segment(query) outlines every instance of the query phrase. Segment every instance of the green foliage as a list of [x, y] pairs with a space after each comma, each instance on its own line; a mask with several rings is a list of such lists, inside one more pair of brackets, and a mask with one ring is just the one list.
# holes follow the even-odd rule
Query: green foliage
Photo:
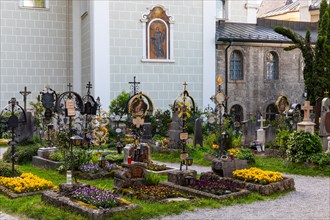
[[329, 166], [330, 164], [330, 153], [321, 152], [314, 154], [310, 155], [308, 159], [307, 158], [307, 162], [313, 163], [317, 164], [322, 167], [327, 166]]
[[283, 129], [279, 129], [276, 131], [276, 135], [275, 142], [278, 147], [279, 145], [279, 149], [282, 150], [286, 150], [287, 148], [288, 143], [290, 136], [291, 132], [289, 130]]
[[319, 136], [311, 134], [312, 133], [302, 131], [296, 132], [297, 131], [293, 132], [288, 141], [288, 144], [286, 152], [287, 154], [287, 159], [292, 162], [299, 163], [301, 163], [307, 161], [308, 157], [311, 155], [322, 151], [322, 145]]
[[146, 174], [144, 178], [146, 185], [151, 186], [155, 186], [159, 185], [160, 180], [160, 176], [159, 178], [158, 174], [150, 172], [147, 174]]
[[171, 122], [171, 112], [168, 110], [163, 111], [159, 109], [159, 110], [156, 111], [154, 115], [150, 117], [150, 121], [152, 126], [152, 134], [153, 136], [158, 135], [164, 137], [166, 137], [168, 132], [169, 126], [169, 125]]
[[64, 160], [64, 156], [60, 151], [56, 151], [51, 153], [50, 152], [49, 158], [50, 160], [59, 162], [63, 162]]
[[[42, 146], [38, 144], [31, 144], [29, 145], [17, 145], [16, 148], [16, 154], [17, 156], [15, 157], [16, 163], [21, 164], [25, 163], [30, 162], [32, 161], [32, 157], [36, 155], [37, 155], [38, 148], [39, 149]], [[5, 153], [3, 155], [3, 160], [8, 163], [11, 162], [11, 147], [9, 147]]]
[[123, 162], [124, 156], [124, 154], [110, 153], [112, 154], [109, 154], [105, 157], [107, 161], [108, 160], [110, 162], [120, 163]]
[[233, 148], [237, 147], [240, 147], [241, 145], [242, 136], [240, 135], [233, 135], [231, 143], [231, 147], [235, 147]]
[[[8, 177], [12, 177], [12, 168], [10, 163], [6, 163], [0, 160], [0, 176]], [[20, 171], [16, 169], [16, 168], [15, 166], [14, 172], [14, 176], [20, 176], [21, 174], [21, 172]]]
[[253, 161], [253, 162], [255, 161], [255, 157], [254, 155], [249, 149], [245, 148], [240, 148], [238, 149], [242, 152], [241, 153], [236, 155], [236, 158], [243, 160]]
[[284, 49], [287, 50], [292, 50], [297, 48], [301, 50], [304, 60], [304, 64], [305, 64], [303, 73], [305, 82], [305, 87], [307, 91], [307, 100], [310, 100], [313, 105], [320, 98], [324, 96], [324, 91], [330, 87], [330, 45], [329, 47], [330, 39], [329, 16], [330, 11], [330, 7], [325, 0], [322, 1], [320, 8], [320, 14], [319, 23], [318, 36], [315, 48], [313, 46], [311, 42], [311, 35], [310, 30], [307, 30], [304, 38], [297, 33], [288, 28], [277, 26], [273, 29], [278, 33], [290, 38], [294, 44]]
[[127, 104], [130, 98], [130, 94], [128, 92], [122, 91], [116, 98], [111, 101], [110, 106], [110, 114], [112, 114], [119, 115], [121, 119], [126, 113]]
[[204, 138], [204, 145], [206, 145], [210, 147], [212, 147], [213, 144], [218, 143], [219, 143], [219, 142], [218, 138], [219, 139], [216, 133], [212, 133], [210, 134], [205, 137]]
[[190, 111], [189, 114], [190, 112], [191, 117], [186, 120], [186, 130], [189, 134], [193, 134], [194, 133], [195, 123], [195, 122], [198, 117], [199, 119], [202, 114], [203, 113], [199, 110], [195, 112]]

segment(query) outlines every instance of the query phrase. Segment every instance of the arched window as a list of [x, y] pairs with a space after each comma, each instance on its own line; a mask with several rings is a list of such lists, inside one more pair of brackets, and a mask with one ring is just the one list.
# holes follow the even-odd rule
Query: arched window
[[274, 103], [270, 104], [269, 104], [266, 109], [266, 120], [268, 120], [272, 121], [276, 119], [277, 109], [278, 108], [276, 108]]
[[269, 52], [266, 57], [266, 79], [269, 80], [277, 80], [279, 78], [278, 69], [278, 57], [276, 53], [274, 52]]
[[230, 114], [233, 118], [234, 122], [239, 122], [243, 121], [243, 110], [242, 106], [241, 106], [237, 104], [235, 105], [233, 105], [230, 110]]
[[242, 65], [243, 67], [243, 61], [241, 52], [240, 52], [236, 50], [234, 51], [233, 51], [230, 57], [230, 80], [243, 80], [243, 70]]

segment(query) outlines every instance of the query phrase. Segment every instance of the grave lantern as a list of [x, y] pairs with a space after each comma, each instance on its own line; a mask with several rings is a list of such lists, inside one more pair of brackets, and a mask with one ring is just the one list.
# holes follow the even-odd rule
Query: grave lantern
[[193, 164], [193, 158], [189, 157], [186, 159], [186, 162], [189, 167], [190, 166]]
[[83, 138], [77, 135], [76, 135], [74, 136], [73, 136], [70, 138], [71, 142], [74, 146], [81, 146], [82, 144]]
[[105, 167], [106, 163], [106, 159], [103, 154], [98, 160], [98, 164], [101, 168]]

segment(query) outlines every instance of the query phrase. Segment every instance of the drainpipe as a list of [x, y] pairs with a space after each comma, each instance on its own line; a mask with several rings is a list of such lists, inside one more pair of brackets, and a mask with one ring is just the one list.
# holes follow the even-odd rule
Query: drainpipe
[[227, 97], [225, 101], [225, 113], [227, 113], [227, 109], [228, 101], [227, 102], [228, 94], [228, 50], [229, 48], [232, 44], [232, 39], [229, 39], [227, 40], [229, 44], [225, 49], [225, 96]]

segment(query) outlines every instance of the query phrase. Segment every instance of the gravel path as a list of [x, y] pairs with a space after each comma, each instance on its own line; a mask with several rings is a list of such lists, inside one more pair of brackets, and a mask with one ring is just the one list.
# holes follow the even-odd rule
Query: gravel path
[[[208, 220], [215, 219], [248, 220], [274, 220], [278, 219], [293, 220], [330, 220], [330, 177], [310, 177], [298, 175], [284, 175], [286, 176], [294, 178], [296, 190], [280, 198], [273, 200], [257, 202], [250, 204], [230, 206], [217, 209], [197, 209], [194, 211], [190, 211], [184, 212], [178, 215], [172, 215], [163, 217], [157, 219], [170, 220], [174, 220], [191, 219], [196, 220], [203, 219]], [[192, 166], [191, 169], [196, 169], [198, 173], [204, 172], [212, 169], [208, 167]], [[176, 167], [175, 164], [168, 164], [169, 166]]]
[[8, 215], [2, 212], [0, 212], [0, 220], [17, 220], [18, 218]]

